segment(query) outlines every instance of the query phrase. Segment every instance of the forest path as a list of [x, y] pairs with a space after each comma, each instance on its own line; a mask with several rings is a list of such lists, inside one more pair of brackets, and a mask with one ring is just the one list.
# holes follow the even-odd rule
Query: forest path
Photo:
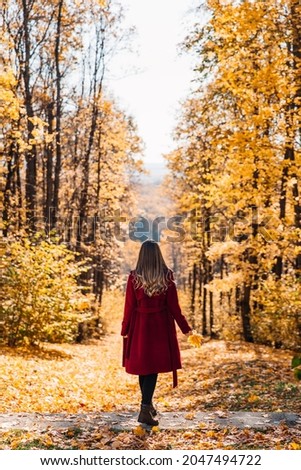
[[[137, 421], [137, 413], [129, 412], [120, 413], [110, 412], [104, 412], [100, 413], [80, 413], [76, 414], [56, 413], [20, 413], [0, 414], [0, 430], [7, 431], [7, 430], [18, 429], [29, 431], [46, 431], [50, 428], [60, 430], [85, 429], [107, 427], [111, 430], [119, 432], [124, 431], [131, 431], [140, 424]], [[213, 412], [211, 413], [197, 412], [190, 415], [184, 412], [172, 413], [174, 412], [163, 412], [158, 415], [160, 430], [174, 430], [178, 431], [189, 430], [208, 430], [215, 426], [219, 428], [255, 429], [264, 430], [278, 425], [292, 427], [296, 426], [301, 432], [301, 416], [294, 413], [287, 413], [277, 412], [271, 413], [249, 412]], [[149, 426], [139, 425], [148, 429]]]

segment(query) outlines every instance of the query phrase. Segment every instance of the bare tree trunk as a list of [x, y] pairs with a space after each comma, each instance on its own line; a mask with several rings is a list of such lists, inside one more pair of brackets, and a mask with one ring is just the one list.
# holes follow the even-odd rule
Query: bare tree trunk
[[21, 73], [23, 78], [25, 97], [25, 105], [27, 117], [27, 122], [28, 142], [32, 142], [31, 149], [26, 151], [26, 179], [25, 188], [26, 210], [27, 227], [29, 231], [34, 232], [36, 227], [36, 191], [37, 169], [37, 153], [34, 136], [34, 125], [32, 121], [34, 115], [30, 82], [31, 75], [30, 74], [31, 45], [29, 27], [29, 12], [27, 0], [22, 0], [23, 16], [24, 48], [24, 62], [22, 65]]
[[[294, 100], [296, 127], [296, 138], [300, 143], [301, 135], [301, 119], [300, 115], [301, 107], [301, 73], [300, 69], [301, 57], [301, 40], [300, 17], [300, 0], [295, 0], [292, 5], [292, 9], [291, 13], [292, 17], [293, 37], [293, 48], [294, 66], [296, 85], [296, 91]], [[297, 176], [295, 172], [293, 172], [294, 183], [292, 188], [294, 203], [295, 226], [297, 230], [301, 230], [301, 208], [300, 193], [298, 184], [299, 184]], [[296, 257], [295, 262], [295, 267], [296, 277], [301, 278], [301, 253], [299, 252]], [[301, 246], [301, 236], [296, 243], [299, 249]]]
[[[220, 279], [223, 280], [224, 276], [224, 255], [221, 255], [220, 262]], [[220, 292], [220, 297], [219, 302], [221, 309], [223, 305], [223, 292]]]
[[7, 166], [6, 179], [4, 187], [3, 208], [3, 212], [2, 216], [3, 222], [3, 233], [4, 237], [7, 237], [9, 230], [9, 221], [10, 219], [9, 214], [11, 207], [11, 199], [13, 182], [14, 174], [14, 150], [15, 144], [13, 143], [10, 145]]
[[197, 270], [196, 263], [193, 264], [192, 277], [191, 297], [190, 308], [191, 314], [190, 318], [193, 329], [195, 328], [195, 306], [196, 290], [196, 286]]
[[[46, 193], [44, 209], [44, 214], [46, 229], [47, 233], [53, 226], [53, 214], [52, 210], [53, 196], [53, 145], [52, 141], [47, 144], [46, 151], [46, 175], [45, 179]], [[54, 103], [50, 101], [47, 105], [47, 110], [48, 132], [50, 135], [53, 134], [53, 122], [54, 118], [53, 113]]]
[[250, 303], [251, 285], [249, 284], [244, 284], [243, 288], [243, 292], [241, 302], [241, 310], [242, 326], [244, 339], [245, 341], [253, 343], [254, 341], [251, 329], [250, 317], [251, 311], [250, 307]]
[[[92, 103], [91, 121], [87, 148], [83, 160], [83, 180], [81, 194], [80, 196], [79, 217], [77, 229], [77, 239], [76, 243], [79, 250], [81, 244], [83, 233], [83, 229], [85, 222], [87, 212], [88, 196], [90, 177], [90, 160], [93, 147], [95, 134], [97, 126], [97, 122], [99, 115], [99, 109], [105, 68], [103, 63], [105, 38], [104, 37], [104, 31], [101, 25], [96, 34], [96, 45], [93, 80], [92, 87]], [[102, 65], [102, 69], [100, 79], [98, 72]]]
[[[198, 265], [198, 305], [198, 315], [201, 311], [202, 313], [202, 305], [203, 301], [202, 297], [203, 281], [203, 275], [201, 262], [199, 262]], [[198, 317], [198, 322], [199, 324], [200, 320]]]
[[[202, 314], [202, 334], [203, 336], [207, 336], [208, 335], [207, 318], [207, 290], [204, 286], [203, 288], [203, 295]], [[205, 280], [205, 275], [204, 278]]]
[[61, 36], [62, 16], [62, 12], [64, 0], [60, 0], [58, 4], [57, 25], [55, 47], [55, 60], [56, 82], [56, 117], [55, 136], [56, 158], [54, 174], [53, 197], [53, 217], [51, 221], [53, 227], [56, 225], [59, 213], [59, 197], [60, 177], [62, 161], [61, 140], [61, 122], [62, 108], [61, 85], [60, 57], [61, 53]]
[[[284, 166], [282, 171], [281, 182], [280, 192], [279, 209], [280, 210], [279, 215], [280, 220], [284, 220], [286, 215], [287, 193], [288, 169], [289, 162], [291, 158], [290, 154], [292, 150], [291, 148], [287, 147], [285, 152], [284, 161]], [[282, 255], [277, 255], [275, 264], [272, 271], [276, 274], [276, 279], [281, 279], [283, 270], [283, 259]]]

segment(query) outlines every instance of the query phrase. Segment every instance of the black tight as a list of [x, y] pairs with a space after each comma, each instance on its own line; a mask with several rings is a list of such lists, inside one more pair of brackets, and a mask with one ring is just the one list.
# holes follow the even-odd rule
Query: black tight
[[148, 375], [139, 375], [139, 383], [141, 391], [142, 397], [142, 404], [147, 404], [147, 405], [151, 404], [152, 399], [153, 395], [156, 385], [158, 374], [150, 374]]

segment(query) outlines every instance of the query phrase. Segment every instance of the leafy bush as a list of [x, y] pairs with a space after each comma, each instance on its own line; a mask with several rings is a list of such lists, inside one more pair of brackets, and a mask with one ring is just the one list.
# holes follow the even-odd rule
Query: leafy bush
[[295, 273], [284, 274], [280, 280], [275, 279], [272, 275], [267, 278], [254, 295], [254, 298], [260, 307], [253, 315], [252, 319], [252, 323], [255, 342], [260, 342], [299, 351], [301, 347], [301, 283], [300, 279], [296, 278]]
[[7, 243], [6, 249], [2, 261], [1, 290], [2, 294], [1, 311], [1, 335], [4, 342], [12, 347], [21, 344], [37, 344], [42, 341], [55, 342], [73, 341], [76, 337], [79, 323], [89, 316], [91, 309], [91, 303], [88, 295], [84, 295], [81, 288], [77, 283], [78, 276], [84, 270], [82, 262], [75, 261], [75, 254], [71, 252], [63, 245], [44, 240], [32, 241], [25, 239], [19, 241], [14, 240]]
[[291, 367], [293, 369], [294, 375], [297, 380], [301, 380], [301, 356], [295, 356], [292, 358]]

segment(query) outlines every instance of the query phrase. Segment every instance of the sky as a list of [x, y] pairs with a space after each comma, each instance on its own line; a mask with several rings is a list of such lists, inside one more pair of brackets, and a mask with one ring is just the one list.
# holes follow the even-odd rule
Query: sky
[[126, 23], [136, 27], [135, 35], [131, 42], [133, 52], [122, 51], [110, 60], [107, 77], [109, 88], [115, 98], [125, 111], [133, 117], [138, 127], [138, 132], [144, 143], [145, 148], [143, 158], [146, 166], [152, 163], [165, 164], [162, 154], [167, 153], [175, 147], [172, 141], [172, 132], [177, 121], [176, 117], [180, 108], [180, 102], [188, 96], [193, 75], [192, 68], [192, 59], [187, 53], [179, 55], [179, 44], [185, 37], [188, 31], [192, 16], [191, 10], [196, 4], [195, 0], [123, 0], [121, 4], [125, 7]]

